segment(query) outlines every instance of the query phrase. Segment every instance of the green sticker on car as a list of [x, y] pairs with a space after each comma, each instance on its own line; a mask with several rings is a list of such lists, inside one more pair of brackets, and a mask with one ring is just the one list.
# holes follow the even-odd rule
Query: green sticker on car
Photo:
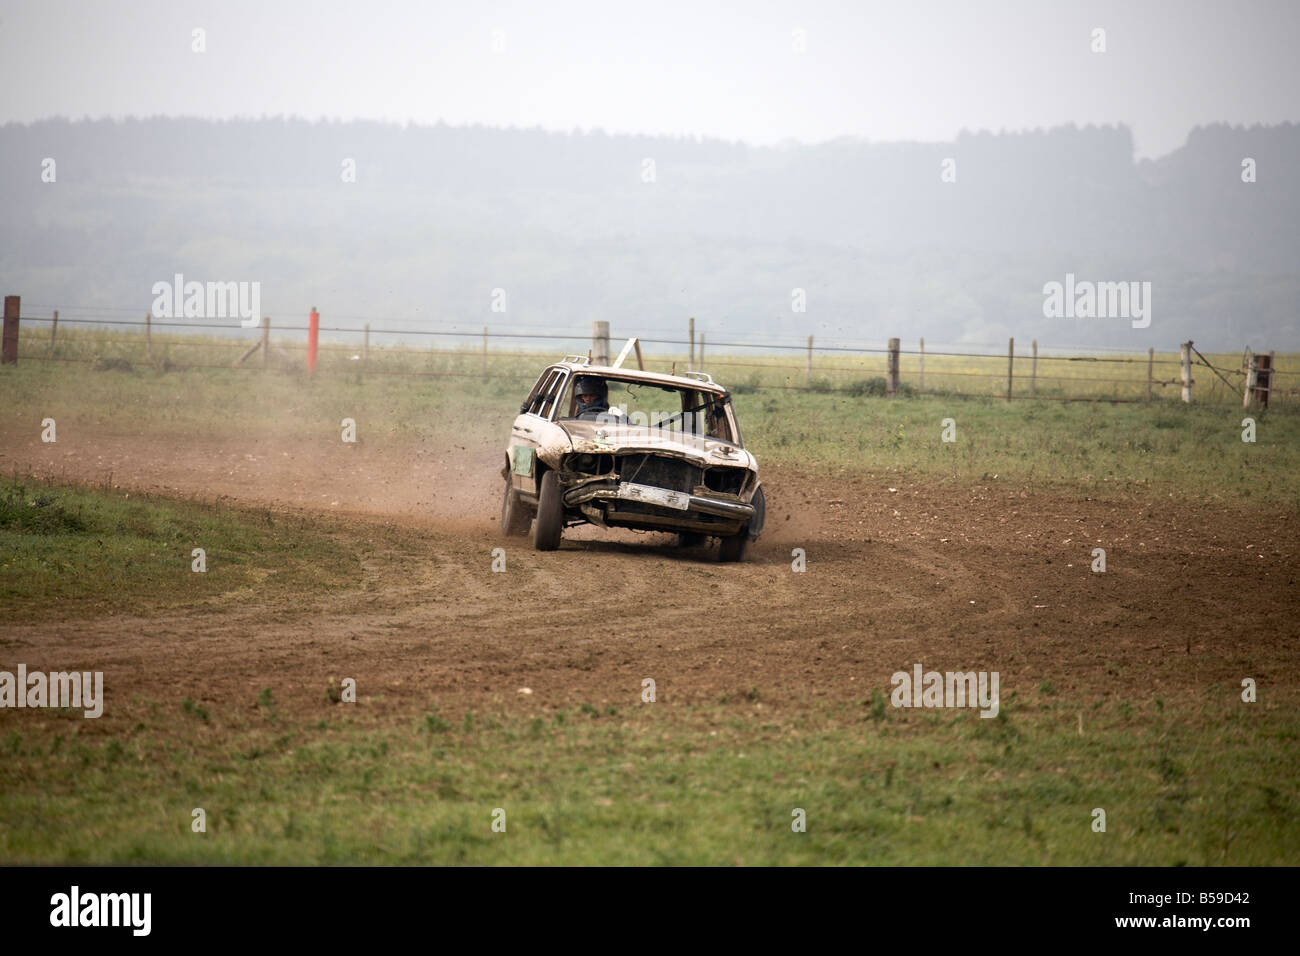
[[527, 446], [512, 446], [511, 450], [512, 462], [512, 471], [517, 474], [525, 476], [532, 476], [534, 467], [534, 448]]

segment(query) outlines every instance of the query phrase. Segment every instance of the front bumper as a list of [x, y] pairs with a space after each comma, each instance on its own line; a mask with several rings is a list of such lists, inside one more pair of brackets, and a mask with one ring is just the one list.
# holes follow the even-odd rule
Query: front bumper
[[651, 499], [643, 499], [629, 493], [629, 489], [639, 487], [630, 483], [609, 480], [581, 485], [566, 492], [563, 498], [566, 506], [575, 507], [597, 500], [613, 502], [622, 501], [640, 501], [649, 506], [661, 508], [660, 515], [669, 521], [678, 513], [685, 519], [692, 513], [709, 515], [741, 522], [748, 521], [756, 514], [753, 505], [741, 501], [681, 492], [671, 492], [676, 499], [684, 499], [685, 508], [678, 505], [668, 506]]

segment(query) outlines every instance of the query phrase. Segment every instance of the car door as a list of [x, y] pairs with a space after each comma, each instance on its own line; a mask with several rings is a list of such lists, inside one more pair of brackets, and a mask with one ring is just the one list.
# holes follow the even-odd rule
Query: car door
[[542, 373], [514, 422], [508, 451], [512, 485], [517, 489], [533, 495], [538, 494], [536, 451], [555, 416], [555, 407], [563, 394], [568, 377], [568, 370], [562, 367], [550, 367]]

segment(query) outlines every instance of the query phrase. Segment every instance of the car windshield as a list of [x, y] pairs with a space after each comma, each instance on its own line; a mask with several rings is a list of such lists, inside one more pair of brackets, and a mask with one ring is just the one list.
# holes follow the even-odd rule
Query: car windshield
[[[567, 403], [560, 406], [569, 410], [565, 418], [597, 421], [630, 426], [663, 429], [712, 438], [734, 443], [727, 397], [713, 392], [658, 384], [578, 375], [571, 386]], [[605, 386], [605, 396], [592, 405], [581, 405], [579, 400], [580, 387], [590, 387], [593, 380]]]

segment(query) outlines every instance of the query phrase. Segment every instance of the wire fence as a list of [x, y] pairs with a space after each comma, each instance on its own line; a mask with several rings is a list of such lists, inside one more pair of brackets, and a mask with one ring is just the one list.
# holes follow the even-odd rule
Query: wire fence
[[[874, 345], [814, 340], [790, 342], [727, 339], [709, 342], [691, 321], [685, 336], [649, 336], [639, 339], [646, 367], [658, 371], [703, 370], [735, 391], [794, 390], [862, 395], [990, 397], [1013, 400], [1135, 402], [1182, 400], [1217, 404], [1242, 403], [1249, 379], [1256, 398], [1268, 397], [1271, 405], [1294, 407], [1300, 392], [1296, 356], [1271, 354], [1264, 378], [1252, 369], [1253, 353], [1204, 355], [1191, 343], [1179, 343], [1179, 351], [1082, 355], [1010, 340], [1006, 351], [971, 351], [949, 346], [927, 349], [922, 338], [905, 348], [897, 338]], [[128, 310], [102, 309], [96, 314], [27, 314], [18, 319], [15, 346], [22, 361], [81, 364], [102, 370], [134, 370], [138, 368], [302, 372], [309, 354], [316, 372], [431, 377], [475, 377], [531, 381], [561, 350], [601, 358], [609, 353], [608, 329], [562, 332], [523, 327], [416, 329], [370, 324], [318, 324], [324, 339], [311, 343], [311, 323], [246, 327], [235, 321], [108, 317]]]

